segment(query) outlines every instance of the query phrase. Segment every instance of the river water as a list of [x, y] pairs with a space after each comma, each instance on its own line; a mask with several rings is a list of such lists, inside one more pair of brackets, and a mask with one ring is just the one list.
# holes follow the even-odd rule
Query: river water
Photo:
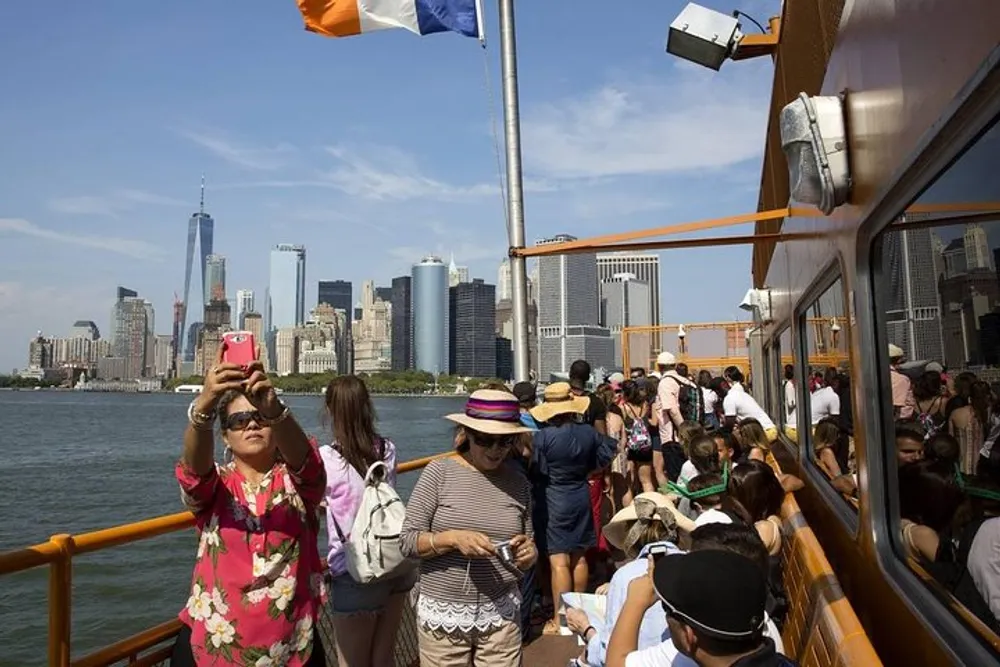
[[[46, 541], [52, 534], [85, 532], [183, 510], [172, 468], [179, 455], [190, 395], [1, 391], [0, 396], [0, 488], [8, 494], [9, 511], [0, 521], [0, 552]], [[197, 541], [193, 529], [73, 559], [73, 658], [78, 658], [102, 646], [174, 617], [186, 599]], [[28, 667], [46, 664], [47, 610], [47, 567], [0, 578], [0, 667]], [[460, 410], [464, 399], [453, 397], [375, 398], [380, 432], [397, 444], [400, 461], [436, 454], [448, 448], [452, 429], [442, 415]], [[327, 443], [330, 432], [321, 425], [321, 396], [289, 396], [285, 399], [307, 431]], [[400, 476], [400, 494], [407, 497], [418, 473]]]

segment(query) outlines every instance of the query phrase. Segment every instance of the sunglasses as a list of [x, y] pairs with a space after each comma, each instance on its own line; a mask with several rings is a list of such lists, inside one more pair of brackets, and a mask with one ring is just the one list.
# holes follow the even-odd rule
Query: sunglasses
[[515, 438], [509, 435], [503, 436], [477, 434], [471, 439], [475, 444], [483, 449], [506, 448], [512, 446]]
[[266, 426], [267, 422], [257, 410], [252, 411], [246, 411], [230, 413], [222, 420], [222, 425], [225, 430], [234, 431], [241, 431], [246, 429], [250, 422], [254, 422], [260, 427]]

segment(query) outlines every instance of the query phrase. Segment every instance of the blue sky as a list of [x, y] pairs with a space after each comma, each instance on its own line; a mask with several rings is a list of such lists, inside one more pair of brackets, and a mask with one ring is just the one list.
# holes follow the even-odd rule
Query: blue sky
[[[0, 369], [0, 373], [25, 364], [28, 341], [36, 330], [64, 336], [75, 319], [92, 319], [106, 330], [116, 285], [126, 285], [155, 303], [158, 333], [169, 333], [173, 293], [182, 291], [187, 218], [197, 209], [201, 173], [208, 179], [207, 210], [216, 218], [215, 251], [228, 257], [228, 291], [251, 287], [261, 300], [267, 280], [267, 252], [277, 242], [307, 246], [307, 304], [314, 304], [318, 279], [346, 279], [386, 284], [429, 251], [449, 255], [492, 283], [507, 248], [490, 111], [491, 100], [502, 133], [495, 3], [485, 0], [490, 41], [485, 56], [475, 40], [447, 34], [419, 38], [400, 29], [334, 41], [305, 32], [294, 0], [231, 4], [187, 1], [154, 4], [107, 0], [63, 5], [57, 13], [46, 3], [4, 3], [0, 8]], [[563, 232], [583, 237], [753, 211], [756, 205], [772, 70], [769, 59], [726, 64], [719, 74], [680, 61], [663, 52], [667, 27], [685, 2], [633, 0], [611, 14], [607, 2], [572, 2], [520, 3], [517, 11], [527, 234], [529, 241]], [[673, 251], [663, 256], [663, 322], [732, 320], [750, 280], [750, 248]], [[762, 22], [778, 9], [778, 1], [755, 0], [738, 5]], [[727, 2], [703, 0], [702, 4], [729, 11]]]

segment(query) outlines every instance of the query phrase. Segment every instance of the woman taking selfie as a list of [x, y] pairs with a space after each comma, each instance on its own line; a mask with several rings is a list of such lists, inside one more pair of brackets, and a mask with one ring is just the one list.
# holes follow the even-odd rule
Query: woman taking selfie
[[522, 635], [519, 625], [522, 573], [533, 566], [538, 555], [533, 540], [529, 482], [516, 463], [508, 461], [509, 452], [519, 435], [531, 431], [521, 424], [518, 400], [513, 394], [494, 390], [479, 390], [470, 395], [463, 412], [445, 417], [458, 424], [455, 440], [458, 456], [435, 460], [425, 467], [410, 497], [402, 533], [403, 553], [421, 559], [420, 595], [416, 607], [421, 666], [430, 667], [521, 667]]
[[[170, 663], [176, 667], [200, 665], [256, 665], [264, 658], [289, 667], [317, 667], [325, 665], [323, 649], [314, 625], [324, 596], [322, 567], [317, 548], [317, 510], [327, 481], [320, 455], [275, 392], [259, 360], [244, 366], [224, 362], [221, 348], [216, 365], [206, 375], [202, 392], [189, 406], [182, 457], [175, 470], [185, 504], [194, 512], [200, 536], [190, 596], [179, 616], [184, 625], [174, 647]], [[217, 417], [225, 450], [224, 464], [215, 462], [213, 425]]]

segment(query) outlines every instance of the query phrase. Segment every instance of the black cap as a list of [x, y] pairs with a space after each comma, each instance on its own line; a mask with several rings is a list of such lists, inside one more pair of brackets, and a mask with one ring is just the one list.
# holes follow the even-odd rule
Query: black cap
[[660, 559], [654, 568], [653, 579], [655, 591], [670, 614], [700, 632], [721, 640], [742, 640], [760, 636], [765, 626], [765, 614], [767, 583], [758, 565], [744, 556], [728, 551], [711, 549], [682, 554], [669, 555]]
[[534, 404], [537, 403], [537, 388], [532, 382], [523, 381], [515, 384], [512, 389], [513, 394], [521, 404], [528, 403]]

